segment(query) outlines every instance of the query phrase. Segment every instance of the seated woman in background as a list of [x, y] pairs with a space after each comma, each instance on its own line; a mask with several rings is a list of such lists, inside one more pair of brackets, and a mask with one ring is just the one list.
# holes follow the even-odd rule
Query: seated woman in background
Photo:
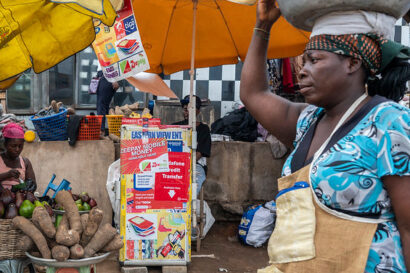
[[4, 140], [5, 152], [0, 155], [0, 182], [1, 188], [11, 189], [13, 185], [19, 185], [22, 181], [26, 182], [26, 190], [34, 192], [37, 186], [34, 171], [30, 160], [21, 156], [20, 155], [24, 147], [24, 131], [22, 127], [15, 123], [8, 123], [2, 130]]

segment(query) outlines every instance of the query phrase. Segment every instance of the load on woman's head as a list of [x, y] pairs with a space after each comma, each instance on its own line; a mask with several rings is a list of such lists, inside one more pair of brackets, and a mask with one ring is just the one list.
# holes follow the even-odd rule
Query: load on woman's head
[[[305, 50], [323, 50], [347, 57], [354, 58], [361, 60], [363, 68], [365, 72], [363, 81], [368, 87], [368, 94], [372, 96], [376, 95], [380, 95], [397, 102], [402, 99], [406, 90], [406, 85], [410, 78], [410, 64], [408, 60], [410, 57], [410, 48], [390, 40], [384, 37], [393, 37], [389, 31], [394, 29], [394, 21], [388, 16], [373, 12], [358, 11], [357, 13], [350, 13], [356, 25], [347, 28], [342, 25], [337, 24], [337, 19], [340, 14], [330, 15], [317, 21], [313, 29], [311, 38]], [[361, 33], [358, 31], [371, 31], [368, 33]], [[344, 16], [344, 21], [350, 19]], [[376, 20], [366, 20], [363, 18]]]

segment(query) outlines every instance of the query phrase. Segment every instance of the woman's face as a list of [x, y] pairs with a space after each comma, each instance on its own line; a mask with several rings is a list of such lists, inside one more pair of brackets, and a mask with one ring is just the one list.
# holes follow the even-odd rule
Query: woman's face
[[24, 145], [24, 139], [9, 139], [5, 146], [7, 154], [10, 158], [17, 158], [21, 153], [23, 149]]
[[307, 103], [322, 107], [325, 107], [333, 104], [338, 101], [338, 99], [343, 98], [343, 91], [346, 84], [347, 71], [346, 69], [349, 64], [349, 59], [345, 58], [333, 53], [321, 50], [307, 50], [303, 56], [303, 67], [298, 76], [300, 88], [300, 93], [304, 96]]

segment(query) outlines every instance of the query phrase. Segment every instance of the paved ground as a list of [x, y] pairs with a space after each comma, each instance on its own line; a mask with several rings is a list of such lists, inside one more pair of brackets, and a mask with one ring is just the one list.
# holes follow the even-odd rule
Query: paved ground
[[[201, 252], [195, 252], [195, 247], [193, 247], [192, 256], [192, 261], [188, 268], [188, 273], [211, 273], [215, 272], [246, 273], [256, 272], [257, 269], [265, 267], [268, 263], [268, 258], [266, 246], [259, 248], [255, 248], [241, 245], [236, 238], [238, 223], [228, 222], [220, 222], [214, 224], [207, 236], [202, 242]], [[115, 257], [111, 257], [108, 261], [98, 264], [97, 269], [97, 273], [116, 273], [121, 271]], [[158, 273], [162, 272], [160, 267], [149, 267], [149, 273]], [[208, 255], [213, 253], [216, 258], [196, 258], [195, 255]]]

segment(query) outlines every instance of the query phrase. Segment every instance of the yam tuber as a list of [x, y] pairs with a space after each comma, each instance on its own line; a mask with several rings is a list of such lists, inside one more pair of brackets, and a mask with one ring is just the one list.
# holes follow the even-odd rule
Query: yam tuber
[[53, 247], [51, 251], [52, 253], [52, 257], [58, 261], [60, 262], [65, 261], [69, 258], [70, 254], [70, 251], [68, 247], [60, 245], [56, 245], [58, 246]]
[[56, 196], [55, 199], [57, 203], [63, 206], [69, 222], [70, 229], [77, 231], [81, 236], [82, 230], [81, 218], [77, 207], [71, 195], [68, 191], [59, 191]]
[[32, 239], [28, 236], [27, 235], [23, 235], [17, 243], [16, 245], [17, 249], [21, 250], [25, 252], [28, 252], [34, 249], [34, 243]]
[[82, 214], [81, 216], [81, 220], [83, 231], [83, 232], [85, 231], [89, 216], [89, 214]]
[[84, 249], [80, 244], [76, 244], [72, 246], [71, 245], [70, 252], [70, 258], [73, 259], [79, 259], [84, 257]]
[[58, 227], [57, 232], [55, 237], [57, 243], [66, 246], [72, 246], [80, 242], [80, 237], [79, 233], [75, 230], [71, 229], [68, 229], [69, 223], [68, 225], [68, 220], [66, 214], [64, 214], [62, 219]]
[[80, 244], [84, 246], [86, 246], [92, 238], [97, 231], [103, 217], [103, 211], [97, 207], [95, 207], [90, 210], [86, 228], [84, 230], [81, 239]]
[[43, 258], [48, 259], [52, 258], [51, 257], [51, 253], [49, 248], [48, 247], [47, 242], [41, 231], [36, 228], [34, 224], [24, 217], [22, 216], [16, 216], [12, 221], [13, 225], [24, 233], [33, 240], [35, 244], [40, 252]]
[[112, 240], [117, 233], [116, 229], [109, 224], [108, 223], [99, 227], [97, 231], [90, 241], [84, 249], [85, 257], [92, 257], [95, 253], [101, 249], [108, 243]]
[[124, 243], [120, 235], [117, 233], [114, 237], [108, 244], [103, 247], [102, 251], [105, 252], [115, 251], [121, 249], [124, 245]]
[[55, 237], [56, 233], [56, 230], [54, 225], [47, 211], [44, 207], [40, 206], [39, 206], [34, 209], [32, 216], [32, 220], [35, 225], [40, 228], [44, 235], [51, 239]]

